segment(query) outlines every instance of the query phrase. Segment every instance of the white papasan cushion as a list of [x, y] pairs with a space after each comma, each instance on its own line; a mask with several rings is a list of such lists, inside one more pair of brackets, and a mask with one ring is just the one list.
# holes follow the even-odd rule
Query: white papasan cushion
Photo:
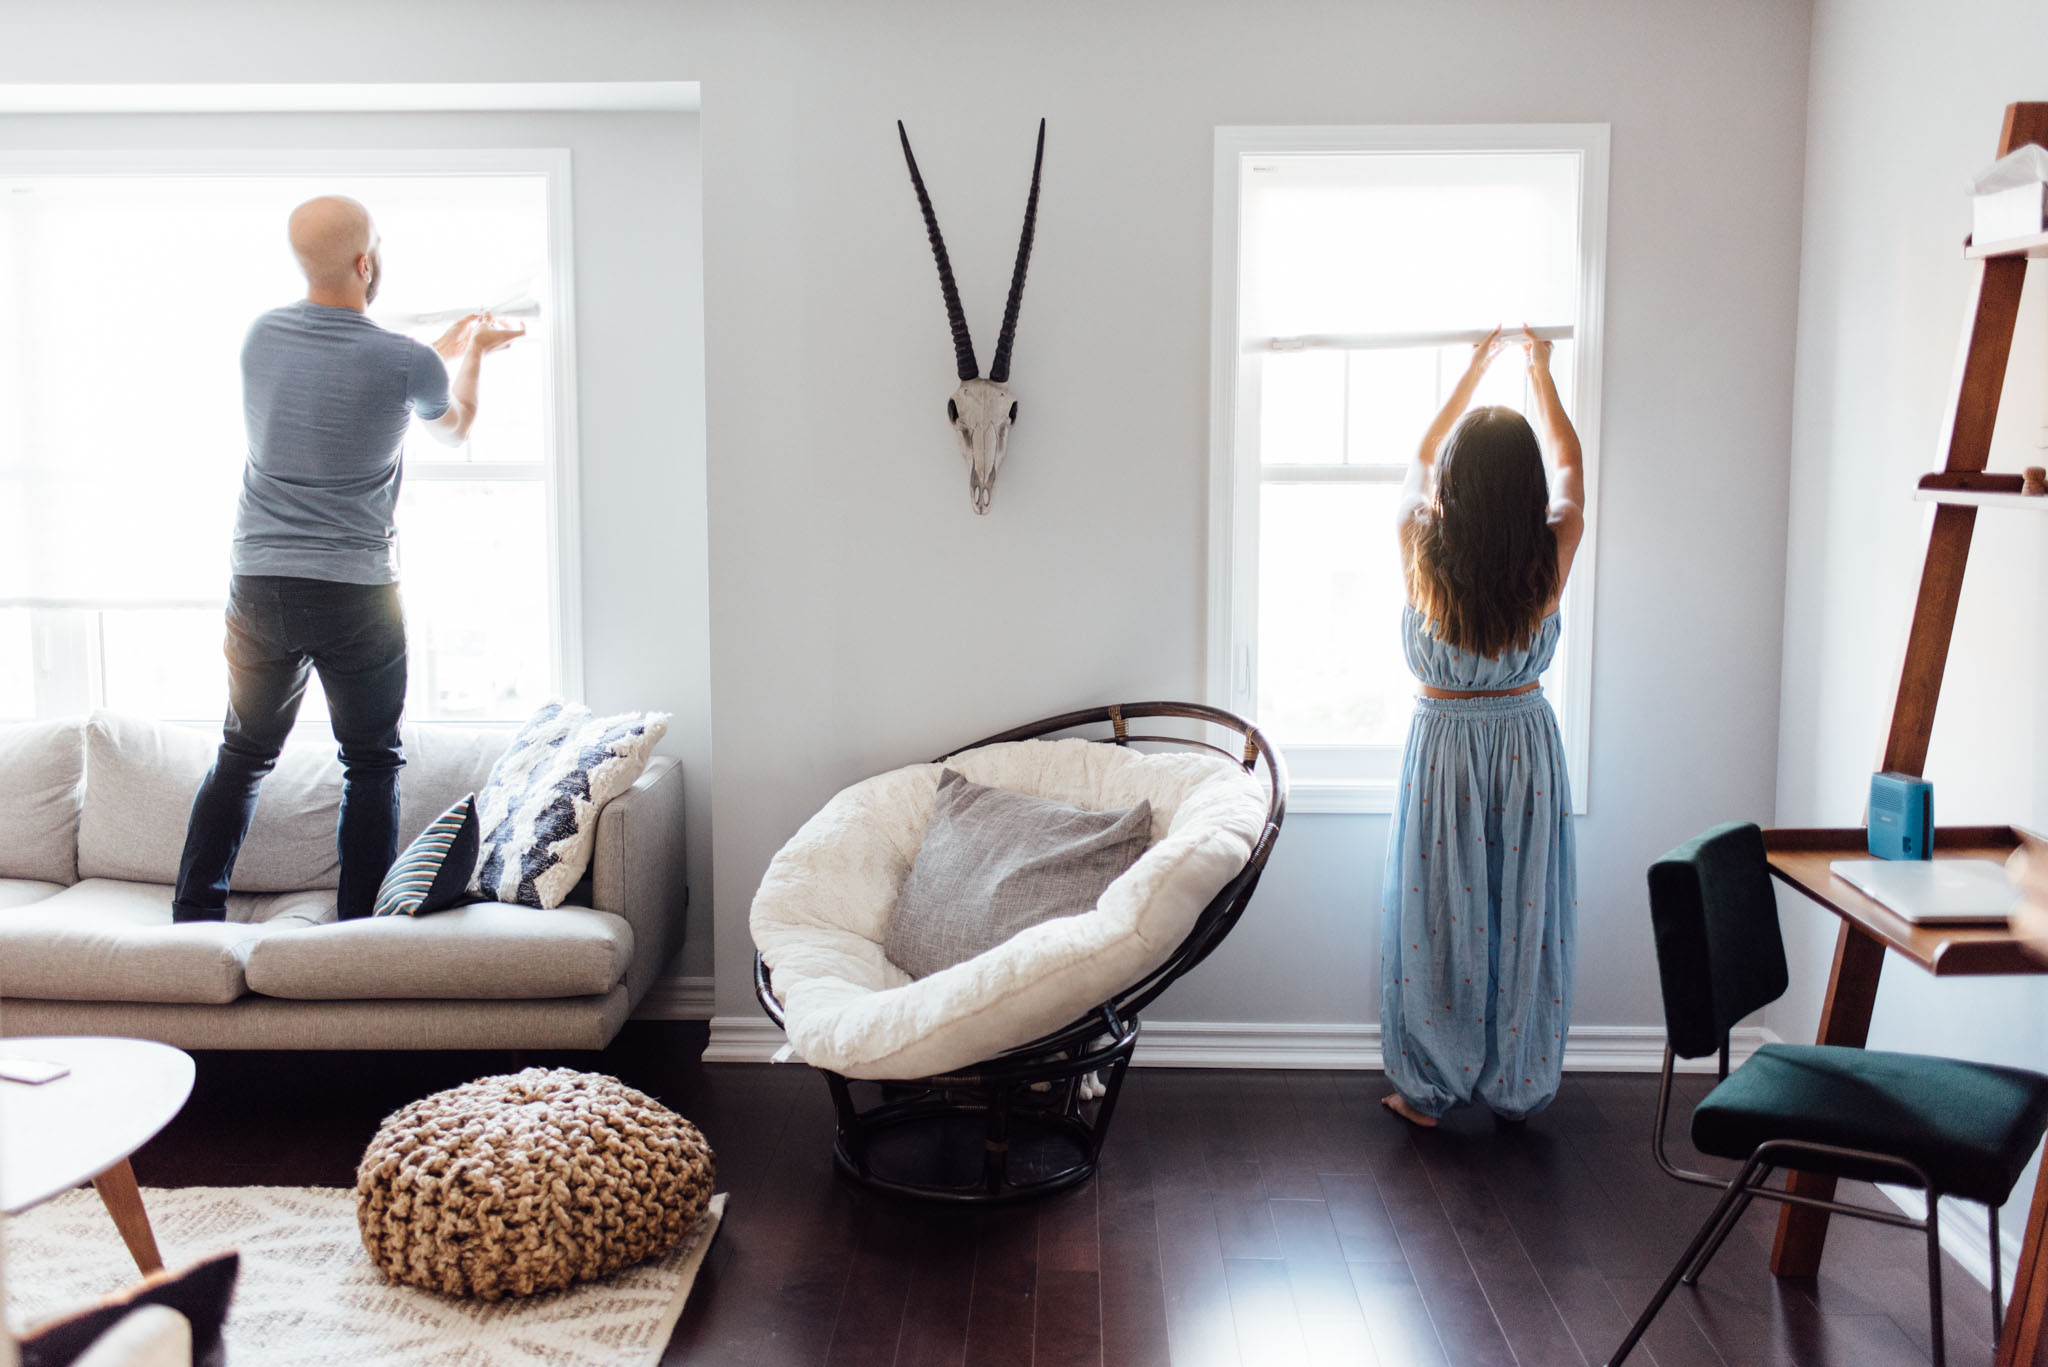
[[[981, 1061], [1067, 1024], [1159, 966], [1183, 940], [1205, 906], [1243, 867], [1264, 825], [1265, 785], [1226, 759], [1187, 752], [1152, 754], [1081, 739], [1005, 743], [880, 775], [843, 790], [797, 832], [772, 861], [751, 909], [751, 930], [784, 1008], [788, 1038], [803, 1060], [858, 1079], [909, 1079], [942, 1073]], [[928, 824], [943, 766], [977, 783], [1099, 810], [1126, 808], [1148, 799], [1153, 807], [1152, 844], [1138, 861], [1106, 890], [1093, 911], [1040, 924], [971, 959], [914, 982], [883, 955], [881, 943]]]

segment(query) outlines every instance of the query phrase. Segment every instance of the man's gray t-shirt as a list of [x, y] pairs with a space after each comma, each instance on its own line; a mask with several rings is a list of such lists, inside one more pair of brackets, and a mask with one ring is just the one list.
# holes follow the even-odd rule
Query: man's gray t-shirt
[[449, 408], [449, 376], [437, 352], [415, 340], [384, 329], [356, 310], [301, 301], [262, 314], [247, 334], [241, 357], [248, 455], [230, 559], [235, 574], [286, 576], [365, 584], [393, 583], [399, 578], [393, 508], [400, 488], [402, 447], [412, 416], [431, 421]]

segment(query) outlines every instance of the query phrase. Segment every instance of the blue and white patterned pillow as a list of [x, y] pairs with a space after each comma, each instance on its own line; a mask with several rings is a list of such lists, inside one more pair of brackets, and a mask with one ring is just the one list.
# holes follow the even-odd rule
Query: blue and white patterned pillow
[[545, 908], [559, 906], [583, 875], [590, 861], [598, 814], [605, 804], [635, 783], [668, 725], [668, 713], [629, 713], [599, 718], [583, 705], [550, 702], [534, 715], [493, 769], [477, 802], [482, 841], [473, 889], [488, 899]]
[[400, 855], [385, 876], [373, 908], [373, 916], [419, 915], [449, 907], [465, 895], [478, 861], [479, 842], [475, 793], [461, 799], [434, 821]]

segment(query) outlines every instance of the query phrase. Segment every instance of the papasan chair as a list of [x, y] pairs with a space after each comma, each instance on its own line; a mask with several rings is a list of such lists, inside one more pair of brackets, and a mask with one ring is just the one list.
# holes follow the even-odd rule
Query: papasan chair
[[[873, 1190], [959, 1202], [1004, 1202], [1040, 1196], [1081, 1183], [1093, 1174], [1140, 1031], [1139, 1012], [1223, 941], [1252, 896], [1281, 827], [1288, 789], [1284, 759], [1254, 725], [1228, 712], [1199, 704], [1144, 701], [1067, 713], [990, 737], [935, 761], [879, 775], [842, 791], [798, 831], [773, 859], [751, 909], [757, 998], [797, 1056], [823, 1073], [837, 1110], [836, 1164], [843, 1175]], [[962, 963], [915, 979], [883, 955], [883, 943], [948, 767], [975, 783], [1100, 811], [1152, 804], [1152, 828], [1146, 849], [1087, 912], [1043, 922]], [[1176, 718], [1231, 748], [1190, 736], [1133, 735], [1133, 721]]]

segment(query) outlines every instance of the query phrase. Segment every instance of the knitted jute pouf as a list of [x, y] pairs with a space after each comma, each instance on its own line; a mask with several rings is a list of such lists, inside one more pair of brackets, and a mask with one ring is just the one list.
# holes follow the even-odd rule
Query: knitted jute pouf
[[690, 1122], [616, 1079], [567, 1069], [530, 1068], [516, 1074], [485, 1078], [414, 1102], [388, 1118], [374, 1136], [357, 1170], [357, 1210], [364, 1245], [373, 1263], [396, 1281], [435, 1292], [491, 1300], [557, 1290], [666, 1253], [703, 1216], [713, 1193], [716, 1160], [704, 1137]]

